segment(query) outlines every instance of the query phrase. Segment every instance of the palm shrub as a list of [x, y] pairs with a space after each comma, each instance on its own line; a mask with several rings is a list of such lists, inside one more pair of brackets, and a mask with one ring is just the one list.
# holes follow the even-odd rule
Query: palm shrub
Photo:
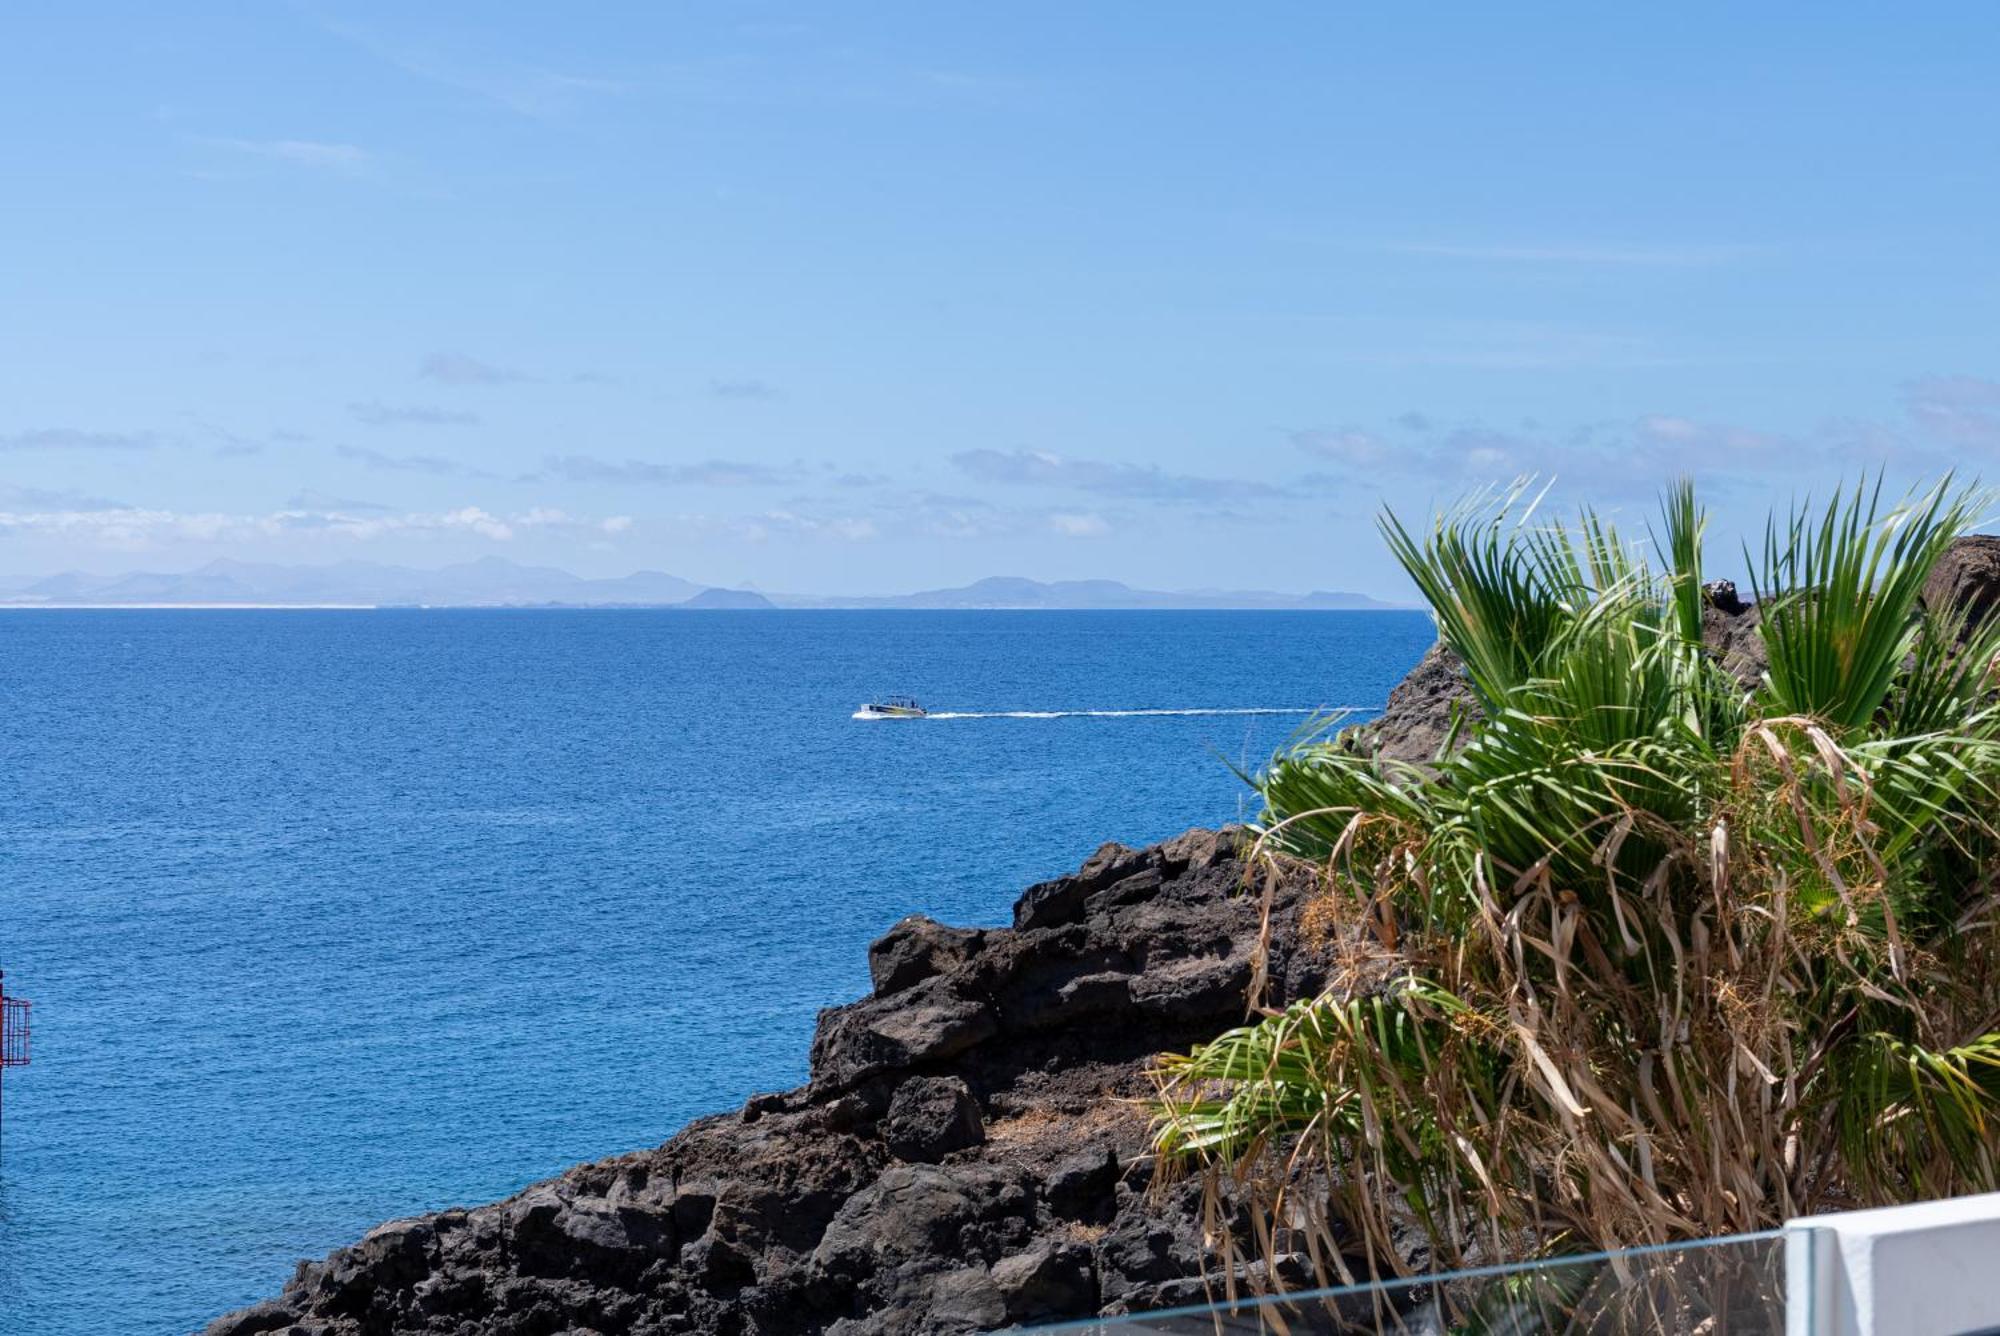
[[1918, 605], [1924, 575], [1988, 501], [1947, 483], [1893, 505], [1867, 486], [1771, 524], [1755, 574], [1770, 670], [1746, 691], [1701, 644], [1702, 511], [1685, 482], [1669, 493], [1650, 559], [1594, 513], [1549, 525], [1522, 490], [1477, 496], [1416, 535], [1385, 513], [1384, 536], [1429, 603], [1484, 712], [1467, 745], [1421, 769], [1354, 753], [1321, 736], [1278, 756], [1256, 780], [1265, 804], [1257, 850], [1272, 876], [1313, 879], [1302, 925], [1338, 962], [1330, 988], [1156, 1065], [1155, 1148], [1167, 1171], [1205, 1174], [1215, 1221], [1242, 1204], [1262, 1251], [1308, 1250], [1325, 1273], [1352, 1280], [1342, 1252], [1399, 1270], [1411, 1226], [1428, 1235], [1435, 1264], [1655, 1243], [1766, 1228], [1818, 1208], [1994, 1188], [2000, 1175], [2000, 712], [1990, 690], [2000, 625], [1974, 629]]

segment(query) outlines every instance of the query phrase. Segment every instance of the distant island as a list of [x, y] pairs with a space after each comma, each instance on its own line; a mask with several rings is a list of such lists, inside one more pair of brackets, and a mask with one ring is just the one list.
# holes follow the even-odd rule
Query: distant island
[[803, 608], [1116, 610], [1121, 609], [1372, 610], [1406, 607], [1348, 591], [1315, 591], [1305, 594], [1213, 589], [1163, 591], [1135, 588], [1114, 580], [1037, 581], [1018, 577], [990, 577], [968, 585], [889, 596], [791, 595], [705, 585], [662, 572], [642, 571], [615, 578], [584, 578], [554, 567], [522, 565], [496, 556], [431, 570], [355, 561], [316, 566], [249, 563], [222, 559], [183, 573], [134, 572], [110, 577], [71, 572], [43, 577], [0, 578], [0, 609], [120, 607], [312, 608], [449, 607], [674, 608], [688, 611]]

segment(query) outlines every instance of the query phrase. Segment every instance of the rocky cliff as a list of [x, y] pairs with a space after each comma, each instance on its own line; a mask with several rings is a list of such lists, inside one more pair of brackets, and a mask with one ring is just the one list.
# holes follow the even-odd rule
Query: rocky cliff
[[[897, 924], [871, 948], [872, 995], [821, 1014], [806, 1087], [751, 1099], [739, 1112], [699, 1120], [663, 1146], [579, 1167], [497, 1204], [392, 1222], [321, 1261], [304, 1263], [278, 1298], [215, 1321], [208, 1336], [277, 1332], [356, 1336], [366, 1333], [878, 1333], [953, 1332], [1183, 1303], [1202, 1295], [1198, 1185], [1153, 1193], [1146, 1149], [1146, 1061], [1243, 1021], [1264, 894], [1247, 892], [1238, 833], [1197, 830], [1145, 851], [1105, 845], [1074, 874], [1029, 889], [1016, 904], [1013, 928], [960, 930], [915, 917]], [[1292, 946], [1297, 889], [1278, 885], [1272, 895], [1276, 945], [1266, 967], [1274, 1000], [1318, 989], [1325, 962]]]
[[[1030, 888], [1017, 903], [1011, 929], [959, 929], [912, 917], [871, 946], [872, 995], [820, 1015], [807, 1085], [695, 1123], [663, 1146], [578, 1167], [497, 1204], [392, 1222], [321, 1261], [303, 1263], [280, 1297], [215, 1321], [206, 1335], [386, 1336], [394, 1332], [492, 1336], [959, 1332], [1199, 1301], [1204, 1291], [1198, 1184], [1156, 1189], [1146, 1151], [1145, 1070], [1151, 1055], [1205, 1040], [1245, 1019], [1247, 993], [1260, 966], [1273, 1004], [1319, 990], [1330, 962], [1295, 943], [1301, 888], [1270, 887], [1272, 957], [1256, 957], [1265, 887], [1248, 892], [1240, 834], [1197, 830], [1145, 851], [1105, 845], [1074, 874]], [[1417, 763], [1435, 756], [1456, 711], [1477, 711], [1456, 659], [1435, 648], [1392, 695], [1386, 715], [1347, 740]], [[1931, 575], [1926, 602], [1979, 616], [2000, 606], [2000, 538], [1962, 541]], [[1756, 609], [1722, 584], [1709, 587], [1706, 639], [1723, 664], [1749, 685], [1763, 669]]]

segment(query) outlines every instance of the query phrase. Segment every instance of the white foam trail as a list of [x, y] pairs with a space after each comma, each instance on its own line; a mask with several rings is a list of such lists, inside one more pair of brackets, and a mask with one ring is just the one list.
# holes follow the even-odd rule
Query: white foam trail
[[1114, 718], [1153, 716], [1269, 716], [1274, 715], [1307, 716], [1324, 713], [1352, 713], [1367, 712], [1374, 707], [1333, 707], [1326, 709], [1270, 708], [1195, 708], [1155, 709], [969, 712], [936, 711], [922, 717], [933, 719], [987, 719], [996, 718], [1051, 719], [1071, 717], [1091, 717]]

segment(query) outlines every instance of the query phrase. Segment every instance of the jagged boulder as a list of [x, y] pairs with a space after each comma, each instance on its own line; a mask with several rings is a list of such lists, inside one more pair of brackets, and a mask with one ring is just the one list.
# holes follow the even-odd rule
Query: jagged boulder
[[1732, 582], [1718, 581], [1704, 587], [1703, 638], [1710, 651], [1746, 692], [1759, 684], [1768, 665], [1768, 658], [1760, 632], [1761, 613], [1757, 606], [1742, 600]]
[[935, 1163], [950, 1153], [980, 1144], [986, 1138], [983, 1112], [964, 1081], [956, 1076], [915, 1077], [900, 1084], [892, 1095], [881, 1128], [882, 1138], [892, 1154], [905, 1161]]
[[1960, 612], [1966, 617], [1968, 626], [1979, 624], [2000, 609], [2000, 536], [1979, 535], [1958, 540], [1928, 575], [1921, 598], [1927, 608], [1939, 613]]

